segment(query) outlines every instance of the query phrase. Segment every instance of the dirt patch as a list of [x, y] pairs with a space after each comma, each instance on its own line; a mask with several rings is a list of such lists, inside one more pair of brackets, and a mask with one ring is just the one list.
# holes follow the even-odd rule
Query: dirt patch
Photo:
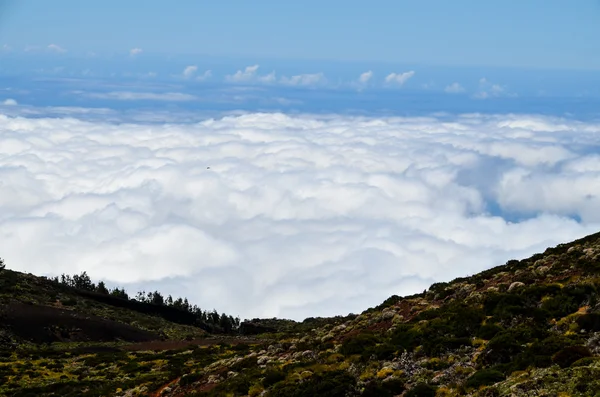
[[154, 341], [131, 344], [122, 347], [123, 350], [134, 351], [158, 351], [182, 349], [182, 348], [200, 346], [209, 346], [223, 344], [235, 345], [244, 344], [256, 344], [265, 343], [265, 340], [260, 340], [241, 338], [202, 338], [200, 339], [196, 339], [189, 341]]
[[89, 315], [87, 316], [70, 311], [53, 307], [16, 303], [0, 306], [0, 328], [20, 339], [35, 343], [70, 342], [108, 342], [113, 341], [146, 342], [160, 339], [157, 334], [133, 327], [129, 325]]

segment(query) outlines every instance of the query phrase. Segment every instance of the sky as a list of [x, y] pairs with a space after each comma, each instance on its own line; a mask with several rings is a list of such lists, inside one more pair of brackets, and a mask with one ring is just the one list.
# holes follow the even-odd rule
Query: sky
[[421, 292], [435, 282], [466, 276], [598, 231], [600, 196], [600, 1], [415, 1], [241, 2], [177, 2], [177, 6], [157, 1], [0, 1], [0, 254], [9, 268], [49, 276], [86, 271], [96, 280], [134, 292], [141, 289], [188, 297], [193, 304], [246, 318], [261, 317], [301, 318], [358, 313], [393, 296]]
[[305, 60], [330, 60], [433, 64], [437, 65], [583, 69], [600, 70], [600, 3], [596, 0], [569, 1], [565, 0], [487, 1], [466, 0], [454, 2], [439, 0], [408, 1], [380, 0], [371, 3], [355, 0], [285, 2], [270, 0], [255, 2], [236, 0], [224, 2], [183, 0], [173, 4], [156, 0], [141, 2], [63, 0], [55, 2], [40, 0], [3, 1], [0, 25], [0, 41], [17, 49], [54, 43], [74, 54], [93, 52], [105, 54], [127, 53], [133, 48], [141, 48], [147, 53], [177, 55], [185, 54]]

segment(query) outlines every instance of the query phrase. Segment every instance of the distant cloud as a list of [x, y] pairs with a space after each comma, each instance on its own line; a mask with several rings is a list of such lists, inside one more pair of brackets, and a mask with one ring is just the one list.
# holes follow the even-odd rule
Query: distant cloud
[[498, 84], [493, 83], [489, 81], [485, 78], [481, 78], [479, 81], [478, 91], [474, 94], [474, 98], [479, 99], [484, 99], [500, 97], [516, 97], [517, 94], [509, 92], [506, 87]]
[[362, 73], [359, 77], [359, 83], [364, 84], [368, 83], [372, 78], [373, 76], [373, 72], [369, 70], [369, 71]]
[[129, 101], [143, 100], [162, 101], [180, 102], [185, 101], [192, 101], [198, 98], [189, 94], [173, 92], [162, 93], [142, 92], [118, 91], [113, 91], [113, 92], [85, 94], [90, 98], [107, 99]]
[[17, 101], [13, 99], [10, 98], [3, 101], [2, 104], [6, 106], [14, 106], [18, 105]]
[[51, 44], [47, 46], [47, 49], [52, 52], [59, 53], [66, 53], [67, 51], [67, 50], [60, 46], [56, 44]]
[[235, 74], [226, 76], [226, 80], [232, 82], [245, 82], [250, 81], [256, 77], [256, 73], [259, 69], [259, 65], [257, 63], [256, 65], [248, 66], [243, 70], [238, 70]]
[[185, 68], [183, 72], [183, 76], [188, 79], [192, 77], [196, 74], [197, 70], [198, 69], [196, 65], [190, 65]]
[[2, 47], [2, 51], [11, 51], [12, 49], [12, 47], [6, 44], [5, 43]]
[[390, 73], [387, 77], [386, 75], [385, 82], [388, 83], [393, 83], [401, 86], [403, 85], [416, 74], [415, 73], [414, 71], [407, 71], [409, 72], [399, 73]]
[[235, 74], [226, 76], [225, 79], [228, 82], [242, 83], [244, 82], [248, 83], [252, 82], [269, 83], [275, 83], [277, 79], [274, 71], [266, 75], [258, 75], [259, 64], [248, 66], [242, 70], [238, 70]]
[[195, 65], [189, 65], [191, 66], [187, 66], [183, 71], [182, 74], [185, 79], [190, 79], [194, 78], [195, 80], [202, 81], [209, 79], [212, 75], [212, 71], [211, 70], [207, 70], [203, 73], [201, 75], [197, 75], [198, 67]]
[[445, 87], [444, 91], [447, 93], [456, 94], [465, 92], [465, 88], [463, 86], [456, 82], [453, 83]]
[[311, 86], [316, 85], [325, 81], [325, 77], [323, 73], [315, 73], [313, 74], [306, 74], [296, 75], [289, 77], [285, 77], [285, 76], [281, 78], [280, 82], [285, 85], [298, 86]]
[[135, 56], [140, 54], [144, 51], [140, 48], [134, 48], [129, 51], [130, 56]]

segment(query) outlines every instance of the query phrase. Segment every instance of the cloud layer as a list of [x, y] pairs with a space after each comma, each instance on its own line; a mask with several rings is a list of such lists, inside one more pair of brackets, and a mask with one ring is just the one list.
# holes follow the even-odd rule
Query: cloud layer
[[84, 121], [73, 118], [32, 118], [0, 116], [0, 254], [11, 268], [42, 274], [88, 271], [93, 277], [130, 288], [157, 288], [168, 294], [188, 296], [193, 303], [246, 317], [273, 316], [297, 318], [358, 312], [394, 294], [403, 295], [423, 290], [432, 282], [467, 275], [592, 232], [600, 226], [600, 155], [600, 125], [538, 116], [493, 116], [469, 115], [438, 118], [378, 118], [291, 116], [280, 114], [247, 114], [189, 124], [117, 124]]

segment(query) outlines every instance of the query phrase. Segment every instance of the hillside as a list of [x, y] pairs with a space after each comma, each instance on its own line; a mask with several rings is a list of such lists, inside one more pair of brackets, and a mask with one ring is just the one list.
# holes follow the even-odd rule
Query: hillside
[[600, 396], [600, 233], [567, 244], [563, 244], [521, 261], [515, 260], [473, 276], [433, 285], [423, 293], [406, 297], [395, 296], [359, 315], [326, 319], [312, 318], [300, 323], [284, 320], [254, 320], [240, 324], [239, 335], [212, 335], [197, 326], [173, 322], [175, 318], [146, 306], [127, 305], [42, 278], [6, 270], [0, 272], [0, 395], [15, 396], [268, 396], [276, 397], [327, 396], [592, 396]]

